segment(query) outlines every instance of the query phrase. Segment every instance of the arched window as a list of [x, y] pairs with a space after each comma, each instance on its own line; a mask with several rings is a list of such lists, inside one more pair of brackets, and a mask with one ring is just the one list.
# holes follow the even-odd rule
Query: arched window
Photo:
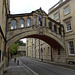
[[55, 24], [54, 26], [54, 32], [58, 33], [57, 32], [57, 28]]
[[29, 18], [27, 18], [26, 25], [26, 27], [29, 27], [31, 24], [31, 19]]
[[16, 20], [12, 20], [11, 23], [11, 29], [16, 29], [16, 23], [17, 25]]
[[52, 24], [53, 23], [49, 22], [49, 29], [52, 30]]
[[36, 17], [34, 17], [34, 25], [36, 25]]
[[24, 20], [22, 19], [20, 19], [19, 24], [19, 28], [23, 28], [24, 26]]
[[61, 27], [59, 27], [59, 33], [61, 36]]
[[44, 25], [46, 28], [46, 19], [44, 19]]
[[38, 18], [38, 22], [39, 26], [42, 26], [42, 17], [39, 13]]

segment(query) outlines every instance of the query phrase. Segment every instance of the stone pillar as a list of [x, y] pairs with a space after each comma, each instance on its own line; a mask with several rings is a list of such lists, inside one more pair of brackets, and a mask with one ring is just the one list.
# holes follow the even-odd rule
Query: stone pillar
[[27, 22], [27, 17], [25, 17], [25, 27], [28, 27], [26, 26]]
[[31, 19], [31, 27], [33, 24], [33, 16], [29, 19]]
[[49, 28], [49, 24], [48, 26], [49, 22], [47, 17], [46, 20], [46, 27]]
[[59, 35], [59, 27], [61, 26], [57, 25], [57, 32]]
[[36, 18], [37, 23], [36, 23], [38, 27], [38, 14]]
[[54, 31], [54, 23], [52, 23], [52, 31]]
[[16, 23], [17, 21], [16, 25], [16, 29], [20, 28], [19, 27], [19, 20], [17, 19]]

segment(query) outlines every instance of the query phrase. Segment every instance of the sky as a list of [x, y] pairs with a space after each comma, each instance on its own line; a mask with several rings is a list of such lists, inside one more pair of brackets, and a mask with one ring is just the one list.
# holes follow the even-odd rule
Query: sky
[[10, 8], [11, 14], [15, 14], [24, 13], [30, 13], [30, 12], [40, 8], [41, 7], [47, 14], [49, 9], [50, 8], [60, 0], [10, 0]]
[[[39, 9], [41, 7], [47, 14], [48, 12], [48, 10], [55, 4], [60, 0], [10, 0], [10, 13], [13, 14], [18, 14], [25, 13], [29, 13], [36, 10], [37, 9]], [[23, 42], [26, 42], [26, 39], [22, 39]]]

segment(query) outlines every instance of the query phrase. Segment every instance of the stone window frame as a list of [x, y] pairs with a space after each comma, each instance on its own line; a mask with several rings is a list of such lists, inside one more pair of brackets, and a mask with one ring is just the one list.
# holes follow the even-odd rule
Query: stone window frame
[[[74, 55], [75, 55], [75, 51], [73, 54], [70, 53], [70, 49], [73, 49], [74, 51], [74, 41], [73, 40], [69, 40], [68, 43], [68, 49], [69, 55]], [[71, 41], [73, 43], [73, 47], [70, 47], [69, 44]]]
[[[65, 17], [67, 15], [70, 14], [71, 11], [70, 6], [69, 4], [67, 5], [63, 8], [64, 10], [63, 12]], [[68, 6], [69, 8], [69, 12], [65, 13], [65, 10]]]
[[[71, 25], [71, 20], [69, 20], [65, 22], [66, 24], [66, 32], [68, 32], [72, 31], [72, 25], [71, 27], [72, 23]], [[69, 25], [69, 26], [68, 27], [68, 25]]]

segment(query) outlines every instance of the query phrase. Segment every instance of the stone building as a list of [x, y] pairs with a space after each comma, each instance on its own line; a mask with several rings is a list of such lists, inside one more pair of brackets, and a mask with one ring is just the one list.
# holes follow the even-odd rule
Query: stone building
[[6, 30], [7, 26], [6, 28], [7, 17], [7, 13], [9, 13], [9, 2], [11, 1], [7, 0], [0, 0], [0, 75], [4, 74], [3, 73], [3, 71], [5, 68], [6, 54], [5, 48], [6, 42]]
[[26, 56], [26, 46], [19, 46], [17, 53], [18, 56]]
[[51, 48], [48, 44], [41, 40], [34, 38], [36, 39], [32, 38], [27, 38], [27, 52], [26, 50], [27, 54], [25, 54], [29, 57], [30, 57], [42, 60], [42, 59], [45, 60], [51, 61], [51, 54], [50, 50]]
[[[75, 26], [74, 27], [75, 23], [74, 21], [75, 19], [75, 13], [74, 15], [75, 11], [74, 7], [75, 5], [75, 0], [61, 0], [51, 8], [48, 10], [48, 16], [55, 20], [56, 21], [62, 24], [64, 27], [65, 32], [63, 33], [65, 33], [65, 37], [64, 38], [65, 42], [64, 45], [65, 43], [65, 48], [64, 50], [60, 48], [57, 49], [53, 48], [44, 42], [40, 40], [36, 39], [30, 38], [27, 39], [27, 47], [28, 53], [27, 51], [27, 56], [33, 57], [41, 59], [50, 60], [50, 61], [59, 62], [70, 63], [70, 62], [74, 63], [75, 61], [75, 28], [74, 30]], [[45, 53], [45, 57], [44, 55]], [[53, 26], [53, 23], [52, 24]], [[59, 30], [60, 32], [60, 29]], [[61, 35], [61, 32], [60, 33]]]
[[48, 13], [49, 17], [50, 17], [58, 22], [61, 22], [59, 23], [63, 24], [65, 32], [65, 51], [66, 55], [65, 59], [67, 63], [71, 61], [74, 62], [75, 62], [75, 20], [74, 22], [75, 18], [75, 8], [74, 10], [75, 4], [75, 0], [60, 0], [58, 3], [48, 10]]

